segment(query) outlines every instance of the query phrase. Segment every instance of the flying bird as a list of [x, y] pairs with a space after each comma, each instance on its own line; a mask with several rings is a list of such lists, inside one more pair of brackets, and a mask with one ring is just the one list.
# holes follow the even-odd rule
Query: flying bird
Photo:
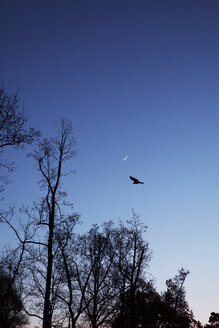
[[130, 178], [133, 182], [133, 184], [144, 184], [144, 182], [141, 182], [137, 179], [131, 176], [130, 177]]

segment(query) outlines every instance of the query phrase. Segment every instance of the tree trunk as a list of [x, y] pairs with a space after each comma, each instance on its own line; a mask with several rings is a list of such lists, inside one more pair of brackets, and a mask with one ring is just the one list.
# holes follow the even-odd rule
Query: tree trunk
[[46, 286], [45, 299], [44, 303], [43, 324], [43, 328], [51, 328], [52, 323], [51, 321], [52, 315], [50, 307], [50, 300], [51, 280], [52, 274], [53, 256], [52, 252], [53, 240], [54, 223], [55, 213], [55, 198], [54, 193], [51, 200], [52, 204], [51, 212], [49, 216], [49, 229], [48, 250], [48, 260], [47, 269]]

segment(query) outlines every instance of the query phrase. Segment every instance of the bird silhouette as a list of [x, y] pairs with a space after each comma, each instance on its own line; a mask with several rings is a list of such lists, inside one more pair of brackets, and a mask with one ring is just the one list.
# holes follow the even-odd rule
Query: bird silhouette
[[144, 182], [141, 182], [137, 179], [131, 176], [130, 177], [130, 178], [133, 182], [133, 184], [144, 184]]

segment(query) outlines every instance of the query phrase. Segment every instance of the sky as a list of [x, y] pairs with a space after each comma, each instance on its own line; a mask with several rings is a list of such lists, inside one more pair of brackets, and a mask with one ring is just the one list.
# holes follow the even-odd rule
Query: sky
[[[190, 272], [185, 284], [188, 302], [196, 318], [206, 324], [211, 312], [219, 312], [219, 108], [219, 0], [65, 0], [61, 1], [55, 0], [0, 0], [0, 80], [4, 82], [9, 93], [19, 90], [20, 99], [28, 113], [28, 125], [40, 129], [45, 136], [53, 136], [55, 131], [53, 123], [61, 117], [66, 117], [72, 121], [77, 142], [77, 156], [66, 166], [76, 172], [63, 180], [63, 189], [67, 191], [69, 200], [73, 202], [75, 211], [80, 212], [83, 223], [80, 229], [86, 231], [95, 223], [101, 224], [105, 221], [131, 218], [133, 208], [148, 227], [145, 237], [153, 253], [148, 276], [154, 277], [158, 291], [165, 291], [165, 281], [175, 275], [182, 266]], [[18, 208], [24, 204], [31, 206], [33, 201], [39, 199], [41, 192], [38, 184], [39, 176], [34, 161], [24, 155], [33, 148], [27, 146], [23, 152], [10, 151], [4, 155], [16, 161], [17, 169], [11, 177], [15, 181], [6, 187], [3, 207], [13, 202]], [[13, 236], [6, 228], [1, 226], [1, 243], [12, 242]], [[130, 175], [144, 181], [145, 185], [133, 185], [129, 179]], [[121, 161], [127, 153], [129, 159]]]

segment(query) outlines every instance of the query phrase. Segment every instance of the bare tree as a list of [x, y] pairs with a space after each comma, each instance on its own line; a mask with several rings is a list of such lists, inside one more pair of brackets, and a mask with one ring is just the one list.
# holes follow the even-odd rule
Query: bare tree
[[136, 324], [136, 294], [141, 283], [141, 281], [145, 279], [145, 271], [151, 258], [151, 252], [148, 243], [144, 240], [143, 235], [147, 228], [140, 220], [139, 216], [133, 211], [133, 215], [131, 220], [127, 220], [125, 224], [121, 222], [119, 227], [114, 230], [114, 235], [112, 239], [114, 252], [113, 254], [114, 278], [117, 283], [119, 291], [118, 304], [120, 317], [126, 318], [125, 326], [133, 328]]
[[[72, 130], [71, 122], [63, 118], [57, 126], [57, 137], [46, 139], [39, 143], [37, 148], [30, 156], [34, 158], [41, 176], [40, 185], [46, 192], [39, 202], [35, 202], [31, 210], [24, 208], [21, 214], [23, 218], [18, 231], [11, 223], [11, 218], [8, 218], [8, 213], [1, 215], [1, 221], [7, 223], [14, 232], [18, 240], [20, 247], [25, 250], [25, 271], [28, 272], [24, 280], [25, 302], [27, 305], [26, 310], [28, 314], [37, 317], [43, 321], [43, 328], [51, 328], [52, 322], [52, 316], [55, 311], [57, 290], [60, 284], [61, 278], [56, 274], [57, 272], [54, 262], [58, 248], [57, 243], [55, 243], [55, 233], [67, 218], [68, 216], [62, 208], [64, 205], [68, 205], [65, 201], [66, 193], [61, 190], [61, 183], [63, 175], [69, 172], [63, 172], [63, 167], [64, 163], [72, 158], [75, 154], [74, 146], [75, 142]], [[26, 222], [24, 218], [25, 214], [28, 219]]]
[[[88, 232], [88, 233], [80, 237], [80, 244], [81, 262], [83, 266], [82, 272], [86, 272], [86, 276], [85, 276], [87, 284], [84, 290], [84, 298], [83, 302], [85, 307], [85, 316], [90, 322], [91, 328], [96, 328], [104, 324], [106, 326], [110, 322], [115, 310], [117, 290], [113, 280], [112, 271], [113, 267], [112, 256], [112, 247], [111, 234], [112, 222], [103, 224], [103, 229], [101, 232], [98, 226], [94, 225]], [[81, 279], [78, 274], [78, 279]]]
[[147, 242], [145, 242], [142, 235], [146, 228], [142, 224], [138, 216], [133, 212], [133, 218], [124, 223], [120, 222], [119, 226], [115, 226], [111, 221], [103, 223], [101, 230], [98, 225], [94, 225], [88, 232], [79, 238], [79, 247], [80, 261], [77, 267], [78, 272], [78, 276], [73, 276], [81, 287], [81, 296], [83, 292], [82, 304], [84, 304], [84, 311], [83, 316], [86, 322], [88, 320], [92, 328], [111, 326], [114, 317], [119, 313], [126, 311], [127, 326], [134, 327], [134, 323], [137, 303], [136, 298], [137, 291], [142, 282], [143, 277], [151, 255]]
[[[0, 151], [1, 155], [7, 149], [11, 147], [21, 148], [25, 144], [31, 144], [36, 137], [39, 137], [40, 133], [33, 128], [26, 128], [27, 116], [23, 108], [20, 108], [19, 98], [17, 93], [8, 94], [5, 89], [3, 83], [0, 89]], [[7, 173], [12, 171], [14, 168], [14, 163], [6, 160], [0, 159], [0, 168], [2, 172], [0, 176], [1, 186], [1, 191], [3, 191], [4, 187], [9, 181]]]
[[74, 148], [75, 142], [72, 133], [72, 127], [70, 122], [64, 119], [59, 122], [58, 128], [58, 134], [56, 138], [44, 139], [39, 145], [37, 150], [32, 155], [37, 162], [40, 173], [42, 178], [41, 183], [42, 187], [46, 189], [46, 195], [39, 208], [39, 216], [40, 214], [38, 225], [46, 226], [48, 230], [48, 235], [46, 245], [47, 245], [46, 270], [46, 280], [44, 301], [43, 320], [43, 328], [50, 328], [52, 323], [51, 293], [52, 281], [53, 260], [54, 256], [54, 234], [56, 223], [62, 216], [59, 203], [61, 199], [65, 196], [60, 190], [61, 180], [64, 173], [63, 170], [63, 163], [71, 159], [75, 154]]
[[62, 263], [60, 270], [63, 272], [63, 278], [58, 297], [67, 310], [69, 319], [69, 327], [75, 327], [78, 321], [82, 323], [83, 327], [88, 325], [94, 328], [102, 326], [110, 326], [111, 319], [115, 312], [117, 305], [118, 289], [113, 278], [113, 261], [112, 263], [113, 254], [111, 237], [113, 226], [111, 222], [103, 223], [102, 229], [97, 225], [93, 225], [91, 229], [85, 234], [76, 236], [71, 233], [72, 229], [65, 229], [70, 232], [66, 235], [64, 239], [59, 237], [58, 241], [60, 252], [60, 258], [59, 263]]
[[26, 227], [22, 232], [22, 233], [15, 229], [11, 222], [14, 215], [14, 208], [10, 208], [10, 210], [5, 212], [0, 212], [0, 222], [3, 222], [9, 225], [9, 226], [15, 233], [19, 240], [17, 247], [13, 249], [9, 246], [4, 248], [1, 254], [0, 265], [3, 275], [2, 281], [5, 284], [1, 287], [0, 298], [1, 319], [4, 323], [0, 324], [0, 327], [21, 327], [28, 323], [27, 317], [24, 313], [23, 300], [23, 284], [22, 282], [26, 272], [23, 271], [26, 255], [25, 253], [26, 249], [26, 241], [28, 244], [29, 238], [29, 234], [28, 232], [29, 228], [27, 224]]
[[85, 292], [91, 275], [91, 269], [84, 266], [81, 256], [81, 244], [80, 239], [74, 232], [74, 227], [78, 222], [79, 216], [76, 214], [68, 218], [68, 220], [63, 222], [62, 226], [56, 231], [55, 236], [59, 251], [56, 257], [55, 267], [57, 266], [59, 273], [62, 277], [59, 290], [56, 292], [59, 300], [59, 307], [67, 310], [62, 312], [68, 322], [68, 327], [75, 327], [78, 320], [85, 308], [84, 303]]

